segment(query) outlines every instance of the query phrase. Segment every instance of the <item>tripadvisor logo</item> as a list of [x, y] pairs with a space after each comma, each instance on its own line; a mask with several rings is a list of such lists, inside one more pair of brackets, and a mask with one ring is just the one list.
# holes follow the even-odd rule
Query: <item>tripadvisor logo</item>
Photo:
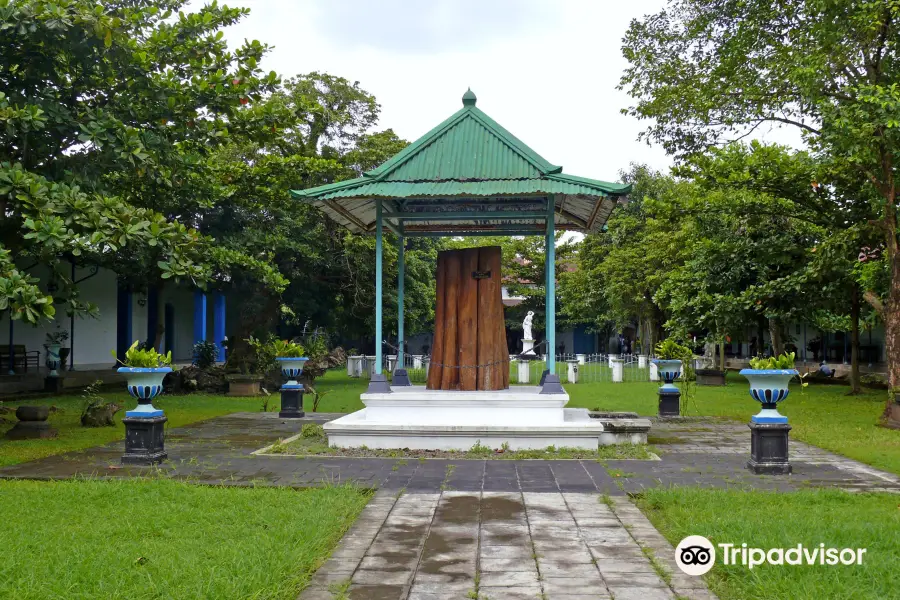
[[[867, 548], [839, 548], [826, 547], [824, 543], [809, 548], [802, 544], [789, 548], [772, 548], [767, 550], [750, 547], [745, 543], [738, 546], [734, 544], [717, 544], [720, 551], [723, 565], [741, 565], [751, 569], [764, 564], [797, 566], [802, 565], [861, 565]], [[679, 543], [675, 552], [676, 563], [682, 571], [689, 575], [704, 575], [715, 565], [716, 549], [708, 539], [702, 536], [688, 536]]]

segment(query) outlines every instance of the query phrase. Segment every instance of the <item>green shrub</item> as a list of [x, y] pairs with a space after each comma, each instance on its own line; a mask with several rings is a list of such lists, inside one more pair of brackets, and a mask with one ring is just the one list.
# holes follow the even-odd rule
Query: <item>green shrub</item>
[[326, 435], [322, 426], [318, 424], [310, 423], [303, 425], [301, 431], [301, 436], [304, 438], [325, 438]]
[[795, 361], [795, 352], [781, 354], [779, 357], [759, 358], [751, 358], [749, 362], [752, 369], [765, 370], [778, 370], [793, 369]]
[[139, 368], [147, 368], [170, 367], [172, 362], [171, 350], [164, 355], [159, 353], [153, 348], [143, 349], [139, 347], [140, 342], [136, 340], [126, 352], [124, 361], [119, 360], [115, 349], [111, 351], [112, 356], [119, 362], [126, 367]]
[[208, 341], [201, 341], [194, 344], [193, 348], [194, 364], [201, 369], [206, 369], [214, 365], [218, 357], [218, 347], [214, 342]]

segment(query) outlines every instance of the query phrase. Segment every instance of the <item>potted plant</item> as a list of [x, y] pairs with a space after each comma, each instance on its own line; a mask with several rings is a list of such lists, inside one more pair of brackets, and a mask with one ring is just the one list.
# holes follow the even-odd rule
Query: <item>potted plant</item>
[[275, 360], [273, 345], [269, 342], [251, 336], [240, 343], [235, 344], [233, 349], [230, 342], [227, 348], [226, 371], [225, 377], [228, 383], [228, 396], [255, 396], [260, 394], [260, 386], [266, 375], [274, 366]]
[[119, 368], [117, 372], [125, 375], [129, 394], [138, 400], [138, 406], [134, 410], [126, 412], [126, 417], [134, 417], [147, 418], [163, 416], [163, 411], [156, 408], [152, 405], [152, 400], [162, 392], [165, 376], [173, 370], [171, 366], [171, 351], [164, 355], [157, 352], [155, 348], [142, 348], [136, 340], [126, 352], [124, 361], [119, 360], [114, 349], [111, 353], [123, 366]]
[[[46, 351], [46, 358], [45, 363], [50, 371], [49, 375], [52, 377], [59, 377], [57, 370], [63, 364], [63, 359], [61, 353], [61, 346], [68, 338], [68, 332], [65, 330], [58, 330], [58, 331], [47, 333], [44, 347]], [[66, 349], [66, 356], [68, 356], [68, 349]]]
[[752, 423], [787, 423], [787, 418], [777, 411], [777, 404], [785, 400], [789, 393], [789, 382], [799, 373], [794, 367], [795, 353], [783, 354], [778, 357], [762, 358], [754, 358], [750, 360], [751, 368], [741, 370], [740, 374], [748, 379], [750, 386], [750, 396], [762, 404], [762, 410], [751, 418]]
[[279, 363], [282, 373], [288, 380], [287, 385], [298, 385], [297, 380], [303, 372], [304, 364], [310, 359], [304, 356], [305, 350], [302, 345], [291, 341], [283, 340], [275, 340], [272, 344], [275, 360]]
[[658, 343], [655, 349], [655, 357], [651, 362], [657, 366], [658, 373], [663, 379], [664, 383], [662, 388], [675, 390], [674, 381], [680, 377], [683, 369], [683, 364], [682, 360], [689, 351], [686, 347], [682, 346], [670, 338]]

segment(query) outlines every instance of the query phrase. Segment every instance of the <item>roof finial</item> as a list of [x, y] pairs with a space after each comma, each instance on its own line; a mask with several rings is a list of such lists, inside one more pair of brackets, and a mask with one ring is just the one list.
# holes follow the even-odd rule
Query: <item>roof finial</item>
[[464, 95], [463, 94], [462, 101], [464, 106], [475, 106], [477, 99], [470, 87]]

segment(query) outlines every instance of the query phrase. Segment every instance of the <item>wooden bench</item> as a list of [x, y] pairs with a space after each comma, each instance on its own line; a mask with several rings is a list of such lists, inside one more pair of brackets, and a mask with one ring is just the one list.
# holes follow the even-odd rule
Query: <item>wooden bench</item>
[[[13, 370], [17, 371], [20, 369], [27, 373], [30, 366], [37, 370], [40, 365], [40, 351], [26, 351], [25, 345], [13, 345]], [[10, 369], [10, 348], [8, 344], [2, 344], [0, 347], [0, 374], [6, 374]]]

